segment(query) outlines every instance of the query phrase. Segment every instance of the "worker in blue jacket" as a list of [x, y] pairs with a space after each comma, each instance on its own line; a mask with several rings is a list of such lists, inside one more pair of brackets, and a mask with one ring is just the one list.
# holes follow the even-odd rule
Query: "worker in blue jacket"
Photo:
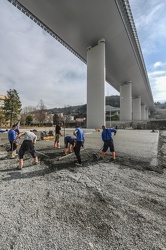
[[15, 130], [16, 130], [16, 125], [14, 124], [8, 132], [8, 139], [10, 143], [10, 150], [8, 155], [9, 159], [10, 157], [11, 159], [16, 157], [16, 151], [17, 145], [15, 139], [16, 141], [17, 134]]
[[64, 151], [66, 156], [68, 153], [68, 152], [72, 153], [74, 148], [74, 145], [76, 141], [76, 137], [74, 136], [67, 135], [65, 138], [65, 148]]
[[112, 152], [112, 156], [111, 160], [115, 160], [115, 153], [114, 144], [112, 136], [112, 134], [113, 132], [115, 136], [117, 131], [117, 130], [113, 128], [106, 128], [103, 124], [102, 128], [103, 132], [102, 130], [102, 139], [104, 143], [102, 151], [102, 158], [104, 158], [105, 154], [108, 149], [109, 147], [110, 149], [111, 154]]

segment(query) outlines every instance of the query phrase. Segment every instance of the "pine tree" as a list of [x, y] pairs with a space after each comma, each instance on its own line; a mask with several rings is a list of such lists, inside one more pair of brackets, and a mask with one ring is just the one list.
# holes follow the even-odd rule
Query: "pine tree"
[[8, 121], [9, 119], [10, 123], [10, 126], [12, 126], [13, 122], [17, 122], [20, 116], [21, 108], [22, 105], [18, 94], [16, 90], [14, 89], [9, 89], [11, 90], [7, 91], [7, 96], [5, 100], [4, 99], [4, 104], [3, 111], [4, 109], [5, 120]]

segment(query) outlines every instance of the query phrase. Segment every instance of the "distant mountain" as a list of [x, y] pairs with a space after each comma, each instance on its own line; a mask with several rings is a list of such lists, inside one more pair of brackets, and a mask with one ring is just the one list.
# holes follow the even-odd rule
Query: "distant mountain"
[[[47, 110], [49, 111], [49, 112], [54, 114], [57, 113], [71, 114], [83, 114], [81, 115], [85, 114], [86, 116], [86, 112], [87, 106], [85, 103], [84, 105], [72, 106], [68, 106], [61, 108], [55, 108]], [[106, 96], [106, 105], [109, 105], [113, 107], [120, 107], [120, 96], [114, 95], [112, 96]]]
[[86, 112], [86, 104], [82, 105], [74, 106], [69, 106], [61, 108], [58, 108], [48, 109], [48, 111], [54, 114], [57, 113], [61, 113], [68, 114], [68, 115], [72, 113], [73, 115], [73, 113], [77, 113], [81, 111], [84, 112], [82, 111]]
[[[83, 105], [71, 106], [67, 106], [63, 108], [55, 108], [47, 110], [49, 111], [49, 112], [54, 114], [58, 113], [62, 113], [66, 115], [73, 115], [76, 117], [86, 117], [86, 115], [87, 105], [85, 104]], [[156, 111], [151, 114], [151, 118], [164, 119], [166, 119], [166, 103], [162, 103], [158, 102], [156, 104], [155, 102]], [[120, 107], [120, 96], [116, 95], [111, 95], [113, 96], [106, 96], [106, 105], [109, 105], [113, 107]]]
[[106, 96], [106, 105], [109, 105], [113, 107], [120, 107], [120, 96], [116, 95], [111, 95], [113, 96]]

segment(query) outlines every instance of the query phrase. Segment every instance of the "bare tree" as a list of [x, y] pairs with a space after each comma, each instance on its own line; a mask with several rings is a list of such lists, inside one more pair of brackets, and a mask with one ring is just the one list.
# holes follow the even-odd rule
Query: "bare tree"
[[22, 109], [20, 123], [24, 125], [26, 124], [26, 119], [28, 115], [31, 115], [35, 112], [36, 108], [37, 107], [31, 106], [27, 106]]
[[43, 99], [39, 100], [39, 105], [38, 103], [37, 108], [35, 112], [35, 118], [39, 121], [39, 125], [43, 125], [43, 124], [46, 120], [47, 113], [46, 109], [47, 107], [45, 105], [43, 100], [41, 100]]

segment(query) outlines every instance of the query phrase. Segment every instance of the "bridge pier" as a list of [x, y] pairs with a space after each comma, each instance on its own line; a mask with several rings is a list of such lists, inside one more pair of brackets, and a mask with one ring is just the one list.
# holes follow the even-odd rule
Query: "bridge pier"
[[94, 47], [88, 47], [87, 52], [87, 128], [91, 128], [100, 127], [105, 124], [105, 41], [106, 40], [102, 39], [98, 42], [98, 45]]
[[146, 117], [146, 120], [150, 119], [149, 118], [149, 111], [147, 107], [146, 107], [145, 111], [146, 115], [145, 113]]
[[141, 120], [146, 120], [146, 108], [145, 104], [141, 104]]
[[126, 82], [120, 85], [120, 120], [123, 121], [132, 121], [132, 86], [131, 82]]
[[133, 121], [140, 121], [141, 119], [141, 97], [140, 96], [138, 97], [133, 97], [132, 102], [133, 100]]

